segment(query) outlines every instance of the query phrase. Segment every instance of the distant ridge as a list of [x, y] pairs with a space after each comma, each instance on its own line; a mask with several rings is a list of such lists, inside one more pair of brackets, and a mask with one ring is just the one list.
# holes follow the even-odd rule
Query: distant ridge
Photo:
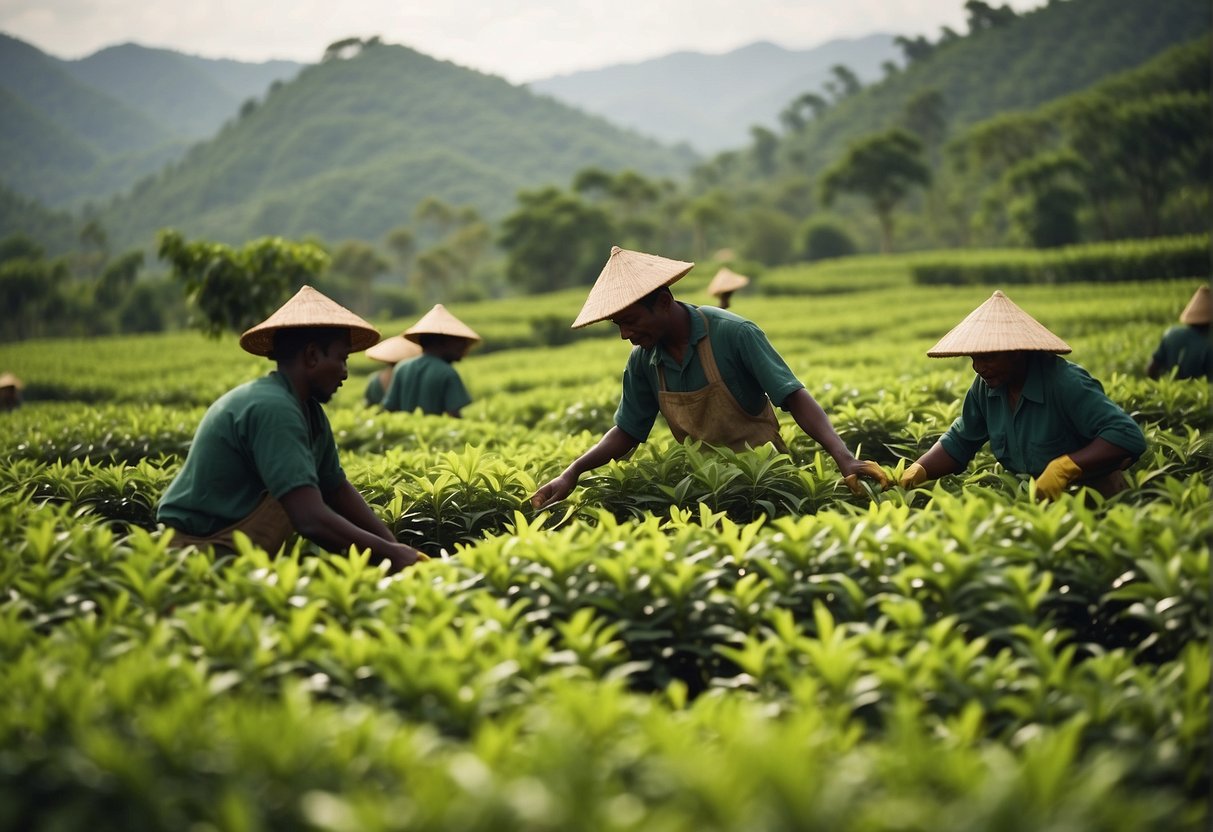
[[582, 168], [633, 169], [647, 176], [678, 177], [697, 159], [688, 152], [674, 150], [492, 76], [431, 58], [404, 46], [376, 44], [349, 58], [332, 60], [304, 68], [294, 80], [276, 87], [261, 104], [249, 108], [211, 140], [194, 146], [183, 159], [143, 182], [104, 209], [105, 224], [118, 239], [146, 247], [157, 229], [172, 224], [187, 234], [234, 242], [269, 234], [297, 237], [314, 234], [328, 240], [355, 238], [372, 240], [409, 221], [415, 205], [431, 195], [452, 204], [473, 206], [489, 219], [511, 210], [517, 191], [549, 184], [563, 186]]
[[682, 51], [651, 60], [562, 75], [529, 83], [530, 88], [668, 143], [686, 142], [702, 153], [746, 145], [752, 124], [777, 129], [779, 112], [803, 92], [821, 92], [835, 65], [844, 65], [866, 83], [881, 76], [883, 62], [901, 59], [892, 35], [876, 34], [862, 38], [834, 40], [811, 49], [790, 50], [770, 42], [757, 42], [721, 55]]

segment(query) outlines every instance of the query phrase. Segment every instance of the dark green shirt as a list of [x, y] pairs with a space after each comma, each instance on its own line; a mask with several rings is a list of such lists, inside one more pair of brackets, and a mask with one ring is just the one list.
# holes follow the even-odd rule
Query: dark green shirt
[[[750, 414], [758, 415], [768, 400], [781, 406], [787, 396], [804, 387], [769, 342], [765, 334], [756, 324], [725, 310], [679, 303], [690, 312], [691, 329], [690, 342], [693, 347], [710, 332], [710, 342], [720, 376], [741, 407]], [[630, 354], [623, 376], [623, 393], [615, 415], [615, 424], [628, 435], [641, 441], [647, 439], [659, 412], [657, 367], [660, 362], [664, 366], [667, 389], [672, 392], [692, 392], [708, 386], [697, 348], [685, 350], [680, 364], [659, 344], [651, 349], [635, 347]], [[711, 326], [706, 330], [699, 311], [707, 317]]]
[[208, 536], [248, 516], [266, 491], [278, 500], [298, 487], [312, 486], [327, 495], [344, 481], [330, 424], [320, 404], [312, 398], [303, 409], [286, 379], [276, 371], [233, 389], [212, 404], [200, 422], [183, 467], [164, 494], [158, 507], [157, 520], [194, 536]]
[[1207, 335], [1188, 325], [1179, 325], [1167, 330], [1153, 356], [1153, 362], [1161, 367], [1164, 374], [1177, 367], [1177, 378], [1213, 378], [1213, 350]]
[[393, 372], [392, 379], [382, 401], [383, 407], [390, 411], [401, 411], [410, 412], [418, 409], [427, 414], [455, 413], [472, 401], [457, 371], [450, 363], [427, 352], [414, 359], [397, 364]]
[[990, 388], [978, 375], [966, 395], [961, 414], [940, 440], [947, 453], [963, 465], [967, 465], [988, 440], [994, 457], [1009, 471], [1038, 476], [1054, 458], [1080, 450], [1098, 437], [1125, 450], [1135, 459], [1145, 450], [1145, 438], [1139, 426], [1103, 392], [1102, 385], [1081, 367], [1050, 353], [1035, 353], [1030, 356], [1027, 376], [1015, 410], [1011, 411], [1005, 388]]
[[383, 369], [377, 369], [371, 375], [368, 380], [364, 395], [365, 401], [367, 405], [377, 405], [381, 403], [385, 395], [385, 391], [380, 378]]

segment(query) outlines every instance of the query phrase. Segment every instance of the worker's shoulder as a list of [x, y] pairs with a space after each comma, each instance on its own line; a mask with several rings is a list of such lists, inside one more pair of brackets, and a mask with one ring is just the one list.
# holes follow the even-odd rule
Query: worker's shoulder
[[709, 306], [701, 306], [697, 309], [707, 318], [711, 327], [729, 331], [762, 330], [753, 321], [726, 310]]

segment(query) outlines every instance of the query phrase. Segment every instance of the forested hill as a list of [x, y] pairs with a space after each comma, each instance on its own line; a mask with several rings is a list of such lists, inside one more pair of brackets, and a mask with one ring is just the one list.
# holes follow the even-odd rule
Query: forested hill
[[751, 126], [777, 127], [779, 114], [788, 102], [806, 90], [820, 88], [831, 82], [833, 66], [845, 66], [862, 83], [880, 78], [883, 63], [902, 57], [891, 35], [879, 34], [862, 38], [834, 40], [811, 49], [790, 50], [768, 42], [755, 43], [721, 55], [681, 52], [646, 61], [568, 74], [535, 81], [529, 87], [669, 143], [687, 142], [697, 149], [711, 152], [746, 144]]
[[0, 180], [18, 191], [50, 203], [63, 202], [74, 193], [110, 159], [139, 157], [169, 143], [172, 135], [148, 117], [111, 96], [80, 82], [56, 59], [23, 42], [0, 34]]
[[[1213, 28], [1213, 6], [1206, 0], [1054, 0], [1045, 6], [1019, 16], [980, 14], [971, 19], [970, 32], [963, 37], [948, 31], [933, 41], [925, 36], [898, 39], [910, 58], [908, 67], [852, 95], [835, 97], [816, 113], [805, 107], [803, 125], [782, 135], [778, 156], [784, 163], [774, 167], [761, 159], [755, 167], [724, 165], [747, 182], [764, 168], [777, 179], [792, 170], [812, 174], [840, 157], [847, 144], [862, 136], [905, 123], [907, 104], [923, 94], [938, 95], [947, 132], [954, 135], [966, 126], [1004, 112], [1030, 109], [1090, 86], [1104, 78], [1138, 66], [1171, 47], [1198, 37]], [[770, 157], [772, 148], [753, 147], [750, 154]], [[979, 3], [983, 10], [1000, 11]]]
[[63, 66], [78, 80], [113, 97], [150, 118], [171, 135], [191, 139], [209, 138], [251, 98], [263, 98], [273, 82], [288, 80], [298, 74], [303, 64], [281, 60], [255, 63], [197, 57], [168, 50], [149, 48], [130, 43], [108, 48], [76, 61], [64, 61]]
[[672, 150], [500, 79], [427, 57], [409, 48], [370, 42], [352, 57], [331, 59], [304, 69], [294, 81], [275, 87], [260, 106], [247, 108], [212, 141], [193, 147], [186, 157], [113, 202], [104, 212], [104, 223], [114, 240], [146, 247], [157, 229], [173, 225], [186, 234], [236, 242], [263, 235], [374, 239], [407, 221], [416, 205], [428, 196], [471, 207], [492, 218], [511, 210], [517, 190], [549, 183], [562, 184], [581, 168], [633, 169], [650, 176], [678, 176], [695, 161], [690, 153]]
[[65, 206], [109, 197], [182, 155], [191, 141], [213, 136], [225, 121], [235, 117], [244, 101], [264, 95], [272, 83], [295, 75], [301, 65], [282, 61], [255, 64], [207, 59], [132, 45], [116, 46], [75, 62], [55, 58], [20, 40], [0, 34], [0, 183], [49, 205]]

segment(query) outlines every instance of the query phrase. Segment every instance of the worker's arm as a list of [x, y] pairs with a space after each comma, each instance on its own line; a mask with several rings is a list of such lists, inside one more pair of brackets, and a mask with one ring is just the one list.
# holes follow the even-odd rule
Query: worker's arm
[[615, 425], [588, 451], [573, 462], [558, 476], [541, 487], [531, 498], [532, 505], [537, 508], [544, 508], [568, 496], [576, 485], [581, 474], [624, 456], [640, 444], [640, 440], [633, 437]]
[[908, 488], [945, 475], [960, 473], [966, 466], [950, 455], [945, 449], [941, 442], [937, 441], [928, 451], [906, 469], [898, 483], [903, 487]]
[[[388, 529], [380, 522], [347, 480], [342, 487], [335, 488], [331, 497], [336, 505], [353, 512], [354, 516], [376, 530], [372, 531], [355, 523], [326, 503], [319, 489], [312, 486], [304, 486], [294, 489], [281, 497], [280, 502], [298, 533], [329, 551], [344, 552], [350, 545], [370, 550], [374, 562], [387, 561], [391, 571], [397, 571], [427, 557], [410, 546], [396, 542]], [[355, 498], [361, 505], [361, 511], [353, 505]]]
[[853, 493], [859, 494], [858, 476], [873, 478], [884, 488], [890, 484], [881, 467], [873, 462], [859, 460], [850, 452], [834, 429], [823, 409], [805, 388], [801, 388], [788, 395], [781, 406], [790, 413], [802, 430], [819, 444], [831, 456]]

